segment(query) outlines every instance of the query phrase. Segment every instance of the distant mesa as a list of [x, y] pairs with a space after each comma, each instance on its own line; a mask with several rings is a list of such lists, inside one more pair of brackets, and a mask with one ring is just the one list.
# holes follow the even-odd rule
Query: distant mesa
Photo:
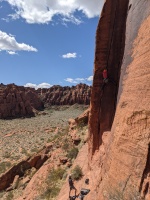
[[91, 86], [89, 86], [85, 84], [79, 84], [75, 86], [69, 87], [70, 86], [63, 87], [56, 85], [48, 89], [40, 89], [36, 90], [33, 88], [21, 86], [18, 86], [12, 83], [13, 84], [4, 85], [2, 82], [0, 85], [0, 119], [5, 119], [23, 117], [30, 117], [35, 116], [35, 112], [43, 110], [46, 107], [53, 105], [71, 105], [75, 104], [75, 103], [88, 105], [90, 102], [91, 90]]

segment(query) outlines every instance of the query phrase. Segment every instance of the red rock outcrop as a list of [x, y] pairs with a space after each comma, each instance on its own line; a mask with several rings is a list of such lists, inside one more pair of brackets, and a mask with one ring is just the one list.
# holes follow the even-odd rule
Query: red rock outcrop
[[1, 84], [0, 87], [0, 118], [6, 119], [9, 118], [21, 117], [30, 116], [34, 116], [34, 109], [39, 110], [41, 110], [44, 106], [42, 102], [35, 91], [33, 90], [35, 89], [29, 89], [25, 88], [22, 86], [17, 86], [13, 84], [6, 85]]
[[75, 103], [88, 105], [90, 102], [91, 90], [91, 86], [89, 86], [85, 84], [78, 84], [78, 85], [70, 87], [68, 86], [63, 87], [58, 85], [52, 86], [51, 88], [47, 89], [38, 89], [37, 91], [40, 96], [42, 99], [45, 105], [71, 105], [75, 104]]
[[[115, 113], [119, 81], [120, 76], [120, 72], [123, 56], [124, 49], [124, 45], [126, 21], [128, 5], [128, 0], [122, 1], [114, 0], [116, 1], [106, 1], [103, 8], [99, 23], [97, 28], [96, 39], [95, 62], [94, 74], [93, 81], [91, 100], [91, 104], [90, 121], [91, 145], [92, 143], [91, 150], [93, 154], [99, 147], [102, 142], [102, 133], [105, 131], [110, 131], [113, 121]], [[103, 86], [103, 78], [102, 74], [104, 69], [107, 69], [108, 72], [109, 82]]]
[[[90, 181], [88, 186], [91, 191], [85, 198], [87, 200], [110, 200], [114, 199], [123, 200], [129, 200], [134, 199], [139, 200], [143, 199], [150, 200], [150, 102], [150, 48], [150, 1], [138, 0], [106, 0], [103, 8], [97, 30], [96, 37], [95, 65], [94, 72], [94, 77], [92, 89], [89, 122], [89, 151], [88, 155], [89, 161], [87, 168], [83, 168], [84, 175], [82, 179], [75, 183], [75, 187], [80, 191], [86, 177], [88, 177]], [[109, 80], [102, 91], [103, 81], [102, 71], [107, 67]], [[62, 200], [68, 197], [64, 190], [67, 186], [67, 181], [59, 195], [57, 200]], [[83, 157], [77, 164], [81, 166], [85, 161]]]
[[38, 170], [48, 158], [48, 156], [47, 154], [49, 153], [50, 149], [51, 148], [47, 147], [45, 149], [35, 155], [34, 155], [30, 158], [20, 162], [12, 167], [5, 173], [0, 177], [0, 191], [1, 191], [10, 187], [11, 189], [11, 184], [12, 184], [16, 175], [19, 175], [20, 178], [24, 176], [26, 170], [33, 168], [33, 167]]
[[[80, 115], [77, 118], [73, 119], [69, 119], [68, 121], [69, 127], [69, 131], [68, 133], [71, 137], [74, 144], [77, 145], [80, 143], [81, 139], [79, 134], [77, 134], [78, 130], [77, 127], [80, 127], [87, 126], [88, 122], [90, 108], [89, 108], [86, 110]], [[85, 143], [87, 140], [87, 138], [85, 138]]]
[[[150, 98], [150, 63], [149, 59], [150, 55], [150, 1], [132, 0], [127, 0], [123, 1], [119, 0], [106, 0], [102, 12], [97, 31], [96, 41], [95, 64], [94, 77], [91, 100], [91, 110], [89, 122], [89, 129], [90, 135], [89, 148], [90, 158], [92, 157], [92, 161], [90, 160], [90, 164], [91, 174], [99, 173], [99, 178], [96, 185], [87, 198], [91, 200], [115, 199], [139, 199], [142, 197], [147, 200], [150, 199], [150, 182], [149, 178], [150, 170], [150, 106], [149, 102]], [[108, 70], [108, 76], [111, 80], [115, 81], [116, 85], [110, 82], [106, 84], [103, 91], [101, 91], [103, 78], [101, 73], [106, 66]], [[110, 131], [107, 137], [107, 145], [104, 144], [103, 139], [106, 131]]]
[[75, 119], [76, 124], [80, 126], [81, 125], [87, 125], [88, 123], [90, 109], [89, 107], [88, 109], [84, 111], [81, 115], [76, 118]]
[[[87, 143], [82, 149], [74, 164], [80, 165], [83, 171], [83, 178], [77, 182], [75, 182], [76, 186], [79, 192], [86, 177], [90, 180], [89, 186], [90, 192], [85, 198], [87, 200], [110, 200], [114, 199], [123, 200], [127, 200], [134, 199], [139, 200], [143, 199], [150, 200], [150, 102], [150, 60], [150, 0], [106, 0], [102, 11], [96, 35], [95, 67], [94, 72], [94, 77], [92, 90], [89, 120], [89, 146], [87, 149]], [[62, 200], [67, 199], [69, 192], [69, 188], [67, 180], [56, 200]], [[109, 80], [102, 91], [103, 81], [102, 73], [104, 68], [107, 68]], [[38, 185], [38, 180], [36, 175], [32, 181], [32, 185], [28, 185], [27, 199], [33, 199], [29, 197], [36, 179]], [[47, 169], [43, 170], [46, 174]]]

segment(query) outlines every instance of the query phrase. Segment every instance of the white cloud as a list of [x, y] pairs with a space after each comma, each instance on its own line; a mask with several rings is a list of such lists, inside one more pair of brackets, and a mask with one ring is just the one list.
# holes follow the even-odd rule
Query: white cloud
[[87, 81], [93, 81], [93, 76], [91, 76], [87, 78]]
[[42, 83], [38, 85], [37, 84], [37, 88], [48, 88], [52, 87], [52, 85], [48, 83]]
[[17, 53], [13, 51], [7, 51], [8, 54], [13, 55], [17, 55]]
[[84, 0], [44, 0], [40, 1], [36, 0], [3, 0], [9, 3], [14, 9], [14, 13], [10, 15], [12, 16], [11, 17], [15, 16], [15, 18], [21, 17], [21, 18], [25, 19], [27, 23], [48, 23], [53, 20], [53, 16], [60, 15], [61, 18], [67, 22], [71, 22], [76, 24], [80, 24], [82, 21], [78, 16], [78, 19], [75, 15], [76, 10], [77, 11], [82, 11], [80, 12], [84, 13], [87, 18], [92, 18], [96, 16], [99, 16], [104, 0], [94, 0], [90, 1]]
[[93, 76], [91, 76], [87, 78], [74, 78], [76, 79], [69, 78], [63, 79], [67, 82], [74, 83], [74, 84], [83, 83], [87, 83], [87, 81], [90, 82], [93, 80]]
[[69, 53], [62, 55], [62, 58], [76, 58], [77, 57], [77, 53]]
[[82, 82], [83, 81], [84, 83], [85, 79], [83, 78], [76, 78], [75, 80], [80, 82], [81, 81]]
[[77, 84], [78, 83], [75, 79], [69, 78], [65, 78], [67, 79], [63, 79], [67, 82], [73, 83]]
[[24, 43], [18, 43], [13, 35], [5, 33], [5, 32], [0, 31], [0, 50], [3, 51], [7, 51], [8, 53], [12, 55], [13, 54], [14, 56], [15, 52], [16, 51], [32, 51], [37, 52], [37, 49]]
[[8, 23], [10, 21], [9, 18], [2, 18], [0, 19]]
[[37, 89], [40, 88], [48, 88], [52, 87], [52, 85], [48, 83], [43, 83], [36, 85], [38, 84], [28, 83], [23, 86], [25, 87], [29, 87]]
[[36, 84], [28, 83], [23, 86], [26, 87], [36, 88], [38, 86]]

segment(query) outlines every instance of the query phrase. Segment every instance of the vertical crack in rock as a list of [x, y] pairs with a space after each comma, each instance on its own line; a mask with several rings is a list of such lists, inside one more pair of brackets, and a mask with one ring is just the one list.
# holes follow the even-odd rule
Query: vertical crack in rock
[[[111, 50], [113, 39], [114, 34], [115, 30], [116, 17], [117, 13], [118, 1], [116, 1], [114, 17], [113, 22], [112, 32], [110, 36], [110, 43], [108, 48], [107, 61], [106, 67], [108, 70], [109, 59], [111, 51]], [[101, 92], [100, 100], [99, 111], [98, 126], [98, 134], [100, 134], [101, 130], [101, 115], [102, 109], [101, 111], [101, 106], [103, 95], [103, 90], [99, 91]], [[100, 135], [100, 139], [98, 145], [98, 146], [101, 145], [102, 141], [102, 139]], [[114, 103], [114, 109], [115, 107], [115, 101]], [[112, 121], [113, 119], [113, 114], [112, 116]]]
[[[125, 43], [126, 17], [127, 19], [128, 6], [129, 0], [124, 1], [118, 0], [110, 1], [112, 0], [107, 0], [104, 5], [101, 15], [97, 30], [96, 37], [95, 62], [94, 63], [95, 66], [94, 71], [93, 84], [91, 98], [91, 110], [89, 120], [89, 125], [90, 139], [89, 143], [90, 153], [94, 154], [95, 150], [98, 149], [102, 142], [102, 134], [106, 131], [110, 131], [113, 121], [115, 113], [117, 100], [118, 90], [120, 75], [120, 71], [122, 63], [124, 51]], [[102, 73], [105, 68], [107, 68], [109, 81], [103, 88], [103, 78]]]
[[141, 192], [143, 197], [145, 198], [145, 197], [148, 192], [150, 185], [149, 186], [150, 176], [150, 145], [149, 143], [148, 148], [147, 160], [146, 164], [142, 177], [141, 181], [140, 186], [139, 192]]

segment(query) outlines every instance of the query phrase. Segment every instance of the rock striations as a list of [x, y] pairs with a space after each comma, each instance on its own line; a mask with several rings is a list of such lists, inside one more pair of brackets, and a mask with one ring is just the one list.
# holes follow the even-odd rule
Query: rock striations
[[[76, 182], [75, 187], [80, 191], [81, 188], [86, 187], [90, 188], [90, 193], [84, 198], [87, 200], [141, 200], [150, 200], [150, 58], [150, 0], [106, 0], [103, 7], [96, 34], [96, 41], [93, 84], [91, 94], [91, 99], [89, 119], [89, 131], [88, 152], [89, 164], [85, 167], [85, 157], [77, 163], [83, 170], [84, 176], [80, 181]], [[62, 200], [67, 199], [67, 194], [63, 193], [68, 184], [66, 183], [63, 187], [59, 195], [57, 200]], [[108, 75], [108, 81], [104, 86], [102, 72], [107, 67]], [[88, 185], [84, 186], [84, 181], [87, 177], [90, 180]], [[82, 155], [86, 155], [86, 150], [82, 151]]]
[[[115, 113], [120, 74], [121, 66], [123, 57], [124, 49], [125, 41], [124, 43], [125, 36], [126, 16], [127, 18], [128, 0], [122, 1], [117, 0], [113, 1], [107, 0], [104, 5], [100, 19], [97, 29], [96, 37], [95, 62], [93, 86], [91, 100], [90, 124], [91, 142], [92, 146], [90, 147], [93, 154], [96, 149], [98, 149], [102, 142], [102, 133], [105, 131], [110, 131], [113, 121]], [[104, 69], [107, 69], [108, 72], [109, 82], [103, 86], [103, 78], [102, 74]]]
[[[106, 0], [104, 5], [99, 23], [97, 28], [96, 43], [95, 62], [94, 77], [91, 100], [91, 108], [89, 124], [90, 141], [89, 139], [90, 166], [92, 177], [99, 176], [95, 182], [95, 187], [87, 198], [91, 200], [118, 199], [124, 200], [137, 199], [150, 199], [150, 102], [150, 44], [150, 1], [138, 0], [113, 0]], [[102, 91], [102, 72], [105, 67], [108, 69], [108, 76], [110, 80], [105, 86]]]
[[[150, 101], [150, 15], [150, 0], [105, 0], [104, 6], [101, 15], [96, 34], [96, 39], [94, 76], [91, 94], [90, 113], [84, 117], [88, 117], [89, 129], [88, 148], [87, 144], [83, 146], [73, 166], [78, 165], [83, 169], [83, 175], [81, 179], [75, 182], [75, 186], [79, 192], [83, 188], [87, 187], [91, 192], [84, 198], [87, 200], [130, 200], [134, 199], [139, 200], [150, 200]], [[86, 86], [79, 85], [71, 89], [67, 87], [63, 88], [59, 86], [55, 86], [49, 89], [51, 93], [46, 90], [42, 90], [38, 91], [44, 102], [53, 105], [55, 101], [59, 105], [78, 103], [88, 103], [87, 97], [90, 93], [90, 89], [85, 90]], [[61, 200], [68, 199], [69, 191], [68, 181], [66, 181], [59, 194], [57, 200]], [[3, 92], [3, 105], [8, 102], [7, 98], [13, 102], [14, 97]], [[102, 73], [105, 68], [108, 72], [108, 82], [104, 84]], [[72, 131], [75, 124], [75, 120], [70, 122]], [[84, 184], [87, 177], [89, 180], [89, 184], [85, 186]], [[27, 192], [27, 196], [33, 192], [32, 187], [30, 187], [31, 192]]]

